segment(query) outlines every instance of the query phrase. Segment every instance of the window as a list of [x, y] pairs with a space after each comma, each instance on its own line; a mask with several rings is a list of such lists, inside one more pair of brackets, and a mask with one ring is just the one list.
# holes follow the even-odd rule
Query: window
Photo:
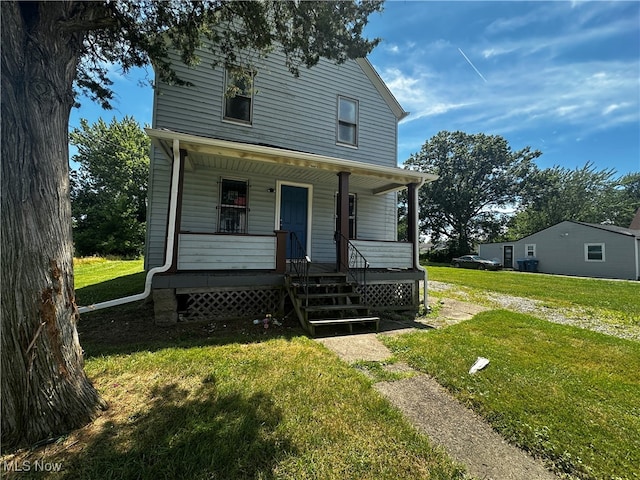
[[[349, 194], [349, 239], [356, 239], [357, 237], [356, 211], [357, 199], [356, 194]], [[338, 193], [335, 196], [335, 204], [336, 232], [339, 228], [338, 223]]]
[[220, 196], [218, 230], [219, 233], [231, 233], [242, 234], [247, 233], [247, 201], [248, 185], [246, 181], [240, 180], [225, 179], [223, 178], [220, 183]]
[[227, 70], [224, 101], [224, 119], [251, 125], [252, 121], [253, 75], [251, 72], [237, 73]]
[[585, 262], [605, 262], [605, 243], [588, 243], [584, 245], [585, 257]]
[[536, 257], [536, 244], [526, 244], [525, 247], [525, 257]]
[[357, 141], [358, 133], [357, 129], [358, 119], [358, 101], [339, 96], [338, 99], [337, 138], [337, 142], [343, 144], [357, 146]]

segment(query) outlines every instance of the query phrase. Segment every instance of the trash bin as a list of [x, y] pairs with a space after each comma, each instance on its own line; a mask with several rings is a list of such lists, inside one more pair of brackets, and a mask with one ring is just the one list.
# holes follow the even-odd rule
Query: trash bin
[[517, 260], [518, 270], [521, 272], [525, 271], [525, 260], [523, 259], [519, 259]]
[[536, 259], [529, 259], [528, 261], [529, 267], [527, 271], [537, 273], [538, 269], [538, 265], [539, 261]]

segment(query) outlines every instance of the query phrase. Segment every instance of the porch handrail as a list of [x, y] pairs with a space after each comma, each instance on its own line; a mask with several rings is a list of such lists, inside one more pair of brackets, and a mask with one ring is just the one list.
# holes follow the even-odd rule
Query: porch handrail
[[336, 232], [336, 237], [339, 242], [346, 242], [348, 248], [348, 252], [346, 264], [344, 262], [345, 259], [341, 258], [341, 266], [345, 268], [347, 274], [360, 288], [364, 299], [364, 303], [367, 304], [367, 271], [370, 265], [366, 258], [346, 236], [340, 232]]
[[295, 232], [290, 232], [290, 250], [291, 254], [290, 261], [290, 267], [295, 273], [298, 278], [301, 282], [305, 295], [305, 305], [308, 306], [309, 284], [310, 259], [306, 252], [305, 248], [300, 241]]

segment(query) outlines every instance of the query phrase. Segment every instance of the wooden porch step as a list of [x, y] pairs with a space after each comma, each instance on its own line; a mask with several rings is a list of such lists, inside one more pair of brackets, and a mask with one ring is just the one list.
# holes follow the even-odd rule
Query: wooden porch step
[[349, 331], [353, 334], [353, 325], [361, 323], [375, 323], [376, 333], [379, 329], [380, 317], [353, 317], [353, 318], [323, 319], [310, 320], [308, 321], [312, 335], [315, 335], [315, 328], [319, 326], [338, 325], [349, 325]]
[[316, 325], [344, 324], [351, 323], [364, 323], [377, 322], [381, 321], [379, 317], [354, 317], [352, 318], [321, 319], [309, 320], [309, 323]]
[[[345, 283], [347, 276], [345, 273], [309, 273], [306, 278], [309, 283]], [[305, 278], [304, 276], [290, 275], [290, 277], [294, 283], [298, 283], [301, 279]]]
[[[334, 298], [341, 298], [360, 297], [360, 294], [355, 292], [341, 292], [339, 293], [310, 293], [306, 296], [311, 299]], [[301, 293], [301, 298], [305, 297], [305, 293]]]
[[347, 274], [344, 272], [309, 272], [308, 275], [310, 277], [341, 277], [346, 278]]
[[[334, 282], [329, 283], [329, 282], [318, 283], [314, 282], [309, 282], [306, 286], [313, 288], [323, 288], [330, 287], [334, 288], [353, 287], [354, 284], [343, 282], [336, 283]], [[298, 288], [304, 287], [304, 283], [294, 282], [291, 283], [291, 287]]]
[[342, 305], [327, 305], [315, 306], [301, 307], [307, 312], [337, 311], [346, 310], [366, 310], [369, 308], [365, 305], [359, 304], [344, 304]]

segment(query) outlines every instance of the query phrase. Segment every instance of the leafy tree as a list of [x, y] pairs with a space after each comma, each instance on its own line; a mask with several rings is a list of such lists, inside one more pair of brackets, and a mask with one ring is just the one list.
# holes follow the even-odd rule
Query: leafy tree
[[532, 160], [540, 155], [540, 151], [531, 151], [529, 146], [513, 153], [504, 137], [443, 131], [426, 142], [419, 153], [413, 154], [405, 164], [407, 168], [438, 175], [439, 179], [422, 187], [419, 194], [421, 227], [424, 233], [430, 236], [433, 242], [446, 242], [450, 256], [469, 253], [476, 242], [492, 240], [499, 233], [506, 220], [502, 211], [517, 201], [522, 183], [533, 167]]
[[609, 194], [608, 204], [607, 209], [611, 223], [618, 226], [627, 227], [631, 224], [635, 214], [640, 207], [640, 172], [634, 172], [622, 176], [616, 180]]
[[565, 220], [571, 220], [592, 223], [602, 223], [628, 226], [636, 210], [640, 204], [640, 173], [627, 175], [618, 179], [614, 179], [615, 171], [611, 169], [597, 170], [590, 161], [583, 166], [572, 170], [567, 168], [557, 166], [546, 169], [533, 171], [524, 184], [521, 208], [510, 221], [504, 240], [513, 240], [529, 235]]
[[134, 119], [126, 116], [120, 123], [114, 118], [108, 126], [101, 118], [91, 126], [84, 118], [80, 122], [80, 127], [73, 130], [70, 135], [70, 143], [78, 147], [78, 153], [71, 158], [80, 164], [80, 169], [71, 172], [71, 194], [75, 255], [117, 255], [136, 258], [142, 254], [145, 240], [147, 187], [150, 140]]
[[1, 102], [2, 128], [1, 155], [2, 314], [1, 443], [6, 447], [36, 442], [86, 424], [101, 405], [100, 397], [85, 375], [76, 326], [78, 318], [74, 294], [68, 160], [68, 119], [78, 90], [108, 107], [113, 96], [107, 69], [117, 63], [125, 73], [133, 67], [153, 63], [158, 78], [184, 84], [173, 71], [168, 52], [174, 49], [189, 66], [198, 63], [196, 48], [206, 39], [223, 66], [235, 65], [238, 52], [244, 49], [264, 53], [277, 44], [285, 53], [288, 68], [295, 74], [301, 66], [315, 66], [321, 56], [339, 62], [366, 55], [377, 44], [361, 36], [369, 14], [381, 10], [381, 2], [276, 2], [189, 1], [107, 0], [103, 1], [27, 2], [1, 2]]

